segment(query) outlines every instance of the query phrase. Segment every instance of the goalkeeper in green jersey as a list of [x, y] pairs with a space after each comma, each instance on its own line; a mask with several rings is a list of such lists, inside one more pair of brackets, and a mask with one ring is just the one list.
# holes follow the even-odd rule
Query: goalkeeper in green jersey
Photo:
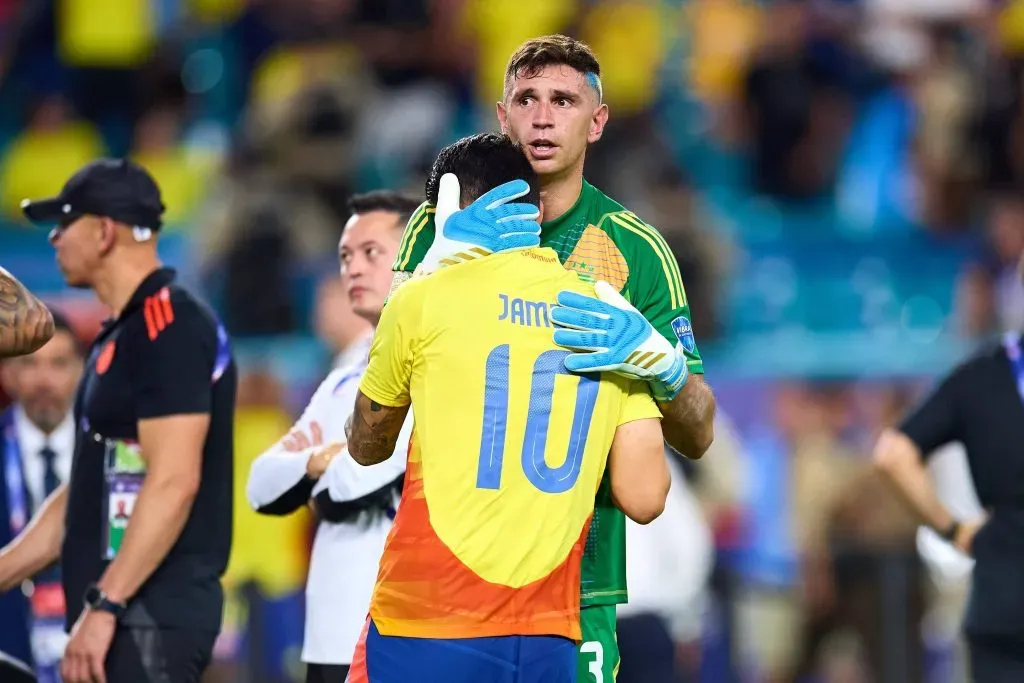
[[[503, 100], [496, 105], [502, 131], [521, 146], [541, 181], [542, 220], [539, 243], [556, 251], [565, 267], [613, 286], [598, 288], [598, 298], [559, 295], [559, 307], [552, 308], [556, 342], [574, 351], [564, 362], [572, 372], [613, 371], [647, 380], [663, 414], [663, 430], [668, 444], [687, 457], [699, 458], [712, 443], [715, 400], [703, 377], [703, 364], [692, 333], [689, 308], [676, 260], [659, 232], [590, 184], [582, 176], [587, 145], [599, 141], [610, 113], [602, 95], [599, 63], [587, 45], [565, 36], [549, 36], [528, 41], [512, 55], [505, 73]], [[627, 601], [625, 566], [625, 519], [614, 506], [606, 479], [600, 488], [583, 560], [581, 590], [583, 642], [580, 648], [579, 681], [614, 681], [619, 659], [615, 635], [615, 605]], [[451, 245], [448, 256], [455, 258], [537, 244], [537, 236], [524, 233], [504, 205], [518, 197], [513, 190], [506, 198], [486, 205], [471, 205], [445, 222], [443, 240]], [[426, 256], [435, 239], [434, 208], [425, 203], [410, 218], [394, 267], [396, 287], [413, 273]]]

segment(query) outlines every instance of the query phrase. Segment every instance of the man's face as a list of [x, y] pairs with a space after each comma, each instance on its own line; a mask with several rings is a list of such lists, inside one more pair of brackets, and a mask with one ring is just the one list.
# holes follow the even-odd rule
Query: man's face
[[61, 423], [71, 408], [75, 391], [82, 373], [83, 362], [79, 356], [71, 333], [60, 329], [49, 342], [33, 354], [8, 361], [4, 371], [5, 388], [22, 406], [30, 420], [42, 430], [49, 433]]
[[374, 322], [379, 318], [384, 302], [389, 292], [393, 276], [391, 267], [397, 255], [401, 234], [400, 218], [397, 213], [386, 211], [373, 211], [363, 214], [353, 215], [346, 226], [339, 247], [342, 280], [355, 313]]
[[315, 326], [318, 336], [330, 345], [335, 352], [341, 352], [356, 340], [372, 330], [372, 325], [354, 312], [348, 295], [346, 282], [340, 277], [334, 275], [321, 282], [317, 288], [315, 306]]
[[67, 284], [72, 287], [86, 288], [91, 286], [91, 274], [96, 271], [102, 260], [104, 237], [104, 219], [92, 216], [83, 216], [70, 223], [51, 232], [50, 241], [56, 252], [56, 260]]
[[595, 90], [587, 83], [585, 75], [565, 65], [550, 65], [531, 78], [517, 77], [512, 81], [504, 102], [497, 103], [497, 115], [503, 131], [515, 142], [521, 144], [536, 173], [543, 178], [570, 174], [575, 171], [582, 172], [583, 159], [588, 145], [600, 139], [608, 117], [607, 106], [600, 104]]

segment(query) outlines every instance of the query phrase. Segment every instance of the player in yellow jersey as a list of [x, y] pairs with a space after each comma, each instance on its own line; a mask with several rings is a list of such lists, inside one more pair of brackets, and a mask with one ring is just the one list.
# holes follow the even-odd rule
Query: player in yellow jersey
[[[471, 258], [407, 282], [393, 294], [383, 313], [350, 424], [348, 445], [351, 456], [366, 466], [388, 458], [411, 404], [416, 419], [402, 500], [383, 555], [364, 637], [353, 659], [351, 683], [570, 683], [576, 679], [576, 644], [580, 639], [580, 564], [596, 494], [607, 464], [613, 499], [629, 516], [646, 523], [661, 513], [669, 483], [658, 410], [644, 381], [613, 374], [568, 374], [563, 362], [567, 352], [553, 344], [550, 309], [560, 290], [593, 295], [595, 286], [563, 268], [552, 249], [533, 248]], [[514, 178], [536, 179], [521, 151], [501, 135], [481, 135], [455, 143], [440, 154], [428, 183], [428, 196], [459, 189], [449, 170], [463, 175], [462, 207], [488, 189]], [[536, 184], [521, 183], [529, 201], [537, 202]], [[509, 205], [510, 216], [526, 205]]]

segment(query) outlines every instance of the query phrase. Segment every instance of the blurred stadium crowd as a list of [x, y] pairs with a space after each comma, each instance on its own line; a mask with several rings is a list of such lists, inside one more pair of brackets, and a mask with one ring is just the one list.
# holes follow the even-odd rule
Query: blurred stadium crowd
[[600, 58], [611, 122], [588, 156], [587, 178], [661, 230], [679, 259], [709, 380], [719, 397], [718, 440], [703, 461], [685, 464], [686, 477], [714, 541], [715, 564], [678, 647], [695, 681], [798, 680], [811, 673], [827, 683], [963, 681], [956, 637], [965, 588], [964, 577], [942, 575], [918, 558], [913, 522], [874, 476], [867, 453], [876, 436], [927, 384], [985, 336], [1024, 324], [1024, 293], [1016, 265], [1024, 249], [1024, 0], [0, 0], [0, 255], [27, 286], [65, 308], [88, 337], [104, 315], [91, 300], [64, 290], [44, 237], [18, 221], [21, 198], [52, 195], [71, 172], [99, 154], [130, 155], [155, 174], [169, 208], [162, 254], [216, 306], [235, 338], [243, 371], [237, 416], [236, 539], [230, 571], [235, 597], [225, 618], [217, 681], [297, 681], [310, 519], [257, 517], [246, 505], [243, 488], [251, 459], [284, 432], [336, 355], [361, 332], [336, 281], [336, 249], [349, 193], [380, 187], [419, 189], [438, 148], [462, 135], [492, 128], [506, 57], [528, 37], [560, 31], [587, 40]]

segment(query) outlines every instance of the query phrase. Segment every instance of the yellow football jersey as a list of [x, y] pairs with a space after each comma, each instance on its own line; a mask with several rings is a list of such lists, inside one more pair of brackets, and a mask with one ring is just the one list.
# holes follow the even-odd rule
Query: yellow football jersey
[[644, 382], [609, 373], [574, 375], [563, 369], [566, 351], [553, 343], [549, 309], [564, 288], [593, 296], [593, 287], [563, 267], [553, 249], [539, 248], [495, 255], [449, 267], [405, 283], [391, 297], [376, 332], [360, 391], [373, 401], [390, 406], [412, 405], [415, 423], [402, 501], [384, 552], [370, 612], [381, 634], [445, 638], [509, 635], [552, 634], [578, 639], [580, 556], [616, 427], [630, 421], [661, 416]]

